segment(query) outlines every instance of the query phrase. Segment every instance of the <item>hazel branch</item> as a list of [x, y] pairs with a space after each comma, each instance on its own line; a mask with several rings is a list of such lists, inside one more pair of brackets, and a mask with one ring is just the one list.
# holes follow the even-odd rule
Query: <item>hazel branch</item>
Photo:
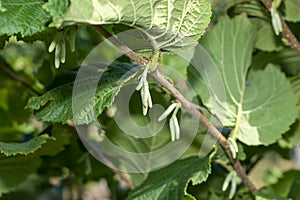
[[[184, 97], [161, 73], [156, 69], [150, 73], [156, 80], [158, 82], [167, 89], [176, 100], [181, 103], [182, 106], [186, 111], [188, 113], [200, 121], [208, 130], [211, 135], [216, 138], [223, 148], [232, 162], [234, 168], [236, 172], [241, 179], [245, 186], [253, 193], [257, 191], [257, 189], [248, 177], [243, 168], [239, 160], [233, 157], [226, 139], [206, 117], [199, 111], [197, 106]], [[123, 44], [115, 37], [108, 32], [102, 27], [94, 26], [97, 31], [106, 38], [114, 44], [117, 48], [140, 65], [144, 67], [147, 62], [147, 59], [142, 58], [125, 45]]]
[[[281, 21], [282, 27], [282, 35], [289, 43], [289, 44], [298, 54], [300, 57], [300, 46], [299, 42], [295, 36], [289, 28], [286, 23], [283, 19], [281, 15], [279, 13], [279, 17]], [[261, 1], [267, 9], [271, 12], [272, 8], [272, 1], [270, 0], [261, 0]]]

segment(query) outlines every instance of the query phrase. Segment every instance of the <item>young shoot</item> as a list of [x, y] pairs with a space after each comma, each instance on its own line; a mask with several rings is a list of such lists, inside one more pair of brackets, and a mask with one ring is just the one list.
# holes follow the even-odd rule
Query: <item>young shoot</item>
[[146, 65], [146, 67], [143, 72], [140, 76], [139, 79], [139, 83], [135, 90], [139, 91], [140, 90], [141, 99], [142, 101], [143, 115], [147, 115], [148, 109], [152, 108], [152, 101], [151, 94], [149, 89], [149, 85], [147, 79], [147, 75], [149, 71], [149, 65]]
[[226, 191], [230, 183], [231, 185], [231, 186], [229, 194], [229, 199], [232, 199], [235, 194], [237, 187], [237, 185], [241, 183], [241, 179], [237, 176], [236, 170], [235, 172], [234, 170], [230, 172], [226, 177], [223, 183], [222, 190], [225, 191]]
[[177, 102], [176, 103], [172, 103], [158, 119], [158, 121], [161, 121], [165, 119], [172, 113], [171, 117], [169, 121], [169, 125], [171, 137], [171, 141], [179, 140], [180, 138], [180, 128], [179, 123], [177, 118], [177, 114], [180, 108], [181, 108], [181, 104]]
[[69, 28], [68, 28], [63, 31], [58, 32], [55, 36], [48, 49], [48, 50], [50, 53], [54, 51], [55, 49], [55, 67], [58, 68], [59, 68], [61, 63], [65, 63], [66, 59], [66, 46], [65, 41], [66, 37], [66, 33], [70, 30], [70, 38], [69, 42], [71, 51], [74, 52], [75, 50], [75, 43], [76, 31], [76, 27], [71, 27]]
[[282, 32], [282, 25], [280, 17], [276, 9], [277, 5], [276, 7], [276, 3], [274, 0], [272, 3], [272, 7], [270, 11], [271, 12], [271, 16], [272, 24], [275, 34], [278, 35]]

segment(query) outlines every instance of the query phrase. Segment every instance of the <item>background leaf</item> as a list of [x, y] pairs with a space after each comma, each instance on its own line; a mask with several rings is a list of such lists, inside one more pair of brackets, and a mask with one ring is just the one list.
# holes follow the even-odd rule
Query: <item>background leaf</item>
[[[79, 108], [79, 112], [76, 116], [76, 124], [86, 124], [94, 120], [106, 108], [112, 105], [114, 99], [120, 88], [126, 81], [134, 76], [139, 67], [135, 65], [124, 63], [117, 63], [110, 65], [103, 73], [103, 70], [99, 70], [101, 65], [96, 66], [93, 68], [90, 76], [83, 80], [79, 80], [82, 93], [73, 98], [79, 98], [76, 100], [80, 105], [81, 100], [85, 102], [83, 106]], [[67, 83], [52, 90], [39, 97], [34, 97], [30, 99], [26, 107], [33, 110], [39, 110], [36, 114], [36, 118], [45, 121], [58, 122], [65, 123], [69, 120], [73, 120], [72, 103], [73, 82], [71, 83]], [[95, 88], [90, 88], [99, 78], [101, 75], [95, 95], [90, 99], [85, 95]], [[91, 112], [95, 108], [96, 113]]]
[[42, 7], [44, 0], [2, 0], [2, 6], [7, 10], [0, 12], [0, 35], [5, 35], [3, 34], [12, 35], [18, 33], [20, 33], [25, 36], [29, 36], [41, 31], [44, 30], [46, 24], [50, 19], [49, 15], [46, 12]]
[[147, 199], [151, 200], [160, 199], [169, 199], [180, 200], [184, 199], [184, 195], [186, 186], [189, 181], [192, 180], [194, 185], [202, 182], [206, 180], [211, 171], [210, 167], [210, 159], [207, 157], [203, 158], [195, 157], [191, 157], [183, 160], [179, 160], [168, 166], [160, 170], [156, 171], [150, 173], [148, 177], [143, 183], [142, 185], [137, 188], [129, 195], [128, 199]]
[[52, 17], [52, 25], [54, 25], [60, 23], [59, 21], [63, 16], [67, 10], [69, 5], [69, 1], [67, 0], [49, 0], [44, 6], [43, 8], [48, 12], [49, 12]]
[[[230, 19], [226, 17], [216, 25], [212, 31], [203, 39], [202, 44], [211, 57], [221, 75], [221, 83], [225, 87], [226, 103], [222, 98], [222, 94], [219, 90], [212, 97], [203, 82], [197, 78], [197, 74], [190, 73], [190, 79], [197, 89], [197, 93], [201, 97], [203, 102], [221, 121], [224, 126], [235, 127], [237, 134], [237, 138], [248, 145], [258, 145], [262, 144], [266, 145], [274, 142], [279, 139], [282, 133], [286, 132], [294, 121], [297, 115], [296, 99], [290, 84], [283, 74], [271, 64], [263, 71], [248, 71], [251, 61], [251, 57], [255, 34], [253, 33], [253, 29], [248, 19], [243, 15]], [[211, 82], [210, 88], [217, 88], [218, 81], [215, 80]], [[216, 104], [220, 105], [219, 110], [212, 107]], [[216, 76], [213, 74], [207, 74], [206, 78]], [[207, 67], [204, 62], [203, 67]]]
[[263, 51], [269, 51], [267, 52], [273, 51], [277, 51], [282, 49], [283, 47], [283, 45], [280, 37], [276, 36], [274, 32], [273, 28], [270, 22], [266, 21], [259, 20], [259, 22], [257, 25], [257, 38], [255, 43], [255, 47]]
[[71, 0], [70, 7], [68, 11], [64, 17], [64, 21], [69, 22], [79, 22], [99, 25], [102, 24], [116, 24], [121, 23], [130, 26], [142, 28], [149, 34], [154, 37], [160, 48], [173, 47], [179, 47], [191, 45], [195, 45], [204, 32], [210, 21], [211, 13], [210, 4], [203, 0], [188, 0], [180, 1], [156, 0], [152, 1], [142, 0], [134, 0], [130, 1], [126, 0], [112, 0], [108, 1], [98, 0], [94, 1], [90, 0], [86, 1], [75, 0]]
[[42, 144], [46, 143], [48, 139], [52, 139], [51, 138], [45, 135], [40, 136], [36, 137], [26, 142], [22, 143], [8, 143], [0, 142], [0, 153], [1, 151], [4, 155], [8, 156], [20, 154], [25, 155], [32, 153], [38, 149], [41, 148]]
[[16, 157], [1, 157], [0, 160], [0, 196], [4, 193], [10, 192], [11, 191], [15, 189], [21, 183], [26, 180], [27, 177], [32, 173], [36, 171], [39, 166], [42, 160], [37, 157], [33, 156], [18, 156]]
[[270, 186], [272, 192], [273, 192], [272, 194], [279, 196], [287, 197], [288, 195], [291, 191], [291, 187], [292, 185], [295, 180], [300, 178], [300, 171], [296, 170], [291, 170], [286, 172], [282, 174], [282, 176], [278, 181], [277, 183]]
[[291, 76], [300, 75], [300, 67], [299, 69], [300, 63], [300, 58], [299, 56], [293, 49], [289, 48], [285, 48], [277, 52], [265, 52], [261, 51], [254, 55], [253, 58], [251, 68], [256, 69], [264, 69], [267, 65], [267, 64], [271, 63], [275, 65], [280, 67], [280, 68], [287, 76]]
[[267, 194], [259, 193], [261, 194], [256, 194], [255, 196], [255, 200], [291, 200], [290, 198], [286, 198], [278, 196]]
[[299, 188], [300, 186], [300, 176], [298, 176], [294, 181], [291, 186], [290, 191], [288, 197], [294, 200], [299, 200], [300, 198]]
[[42, 146], [42, 148], [37, 151], [37, 155], [46, 156], [44, 155], [51, 156], [55, 155], [64, 150], [66, 145], [69, 144], [71, 136], [75, 134], [73, 129], [71, 127], [67, 127], [60, 125], [56, 124], [54, 125], [53, 126], [51, 132], [51, 137], [52, 139], [47, 141], [47, 143]]
[[289, 148], [291, 149], [297, 147], [300, 143], [300, 122], [298, 118], [296, 121], [288, 132], [284, 134], [282, 138], [278, 141], [278, 144], [283, 148]]
[[284, 12], [285, 14], [284, 19], [288, 21], [295, 22], [299, 22], [300, 20], [300, 12], [299, 14], [300, 1], [298, 0], [286, 0], [288, 1], [283, 1], [284, 7]]

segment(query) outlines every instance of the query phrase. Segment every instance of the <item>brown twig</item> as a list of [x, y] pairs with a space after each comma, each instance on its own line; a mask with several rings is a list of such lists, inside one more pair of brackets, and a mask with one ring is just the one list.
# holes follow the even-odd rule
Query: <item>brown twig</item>
[[[297, 39], [290, 29], [289, 28], [286, 23], [283, 19], [281, 15], [279, 13], [280, 21], [281, 19], [282, 29], [282, 36], [287, 40], [288, 40], [290, 46], [300, 55], [300, 45]], [[272, 7], [272, 1], [270, 0], [261, 0], [261, 1], [268, 10], [271, 11]]]
[[[232, 162], [234, 168], [238, 175], [242, 180], [245, 186], [253, 193], [257, 191], [257, 188], [253, 184], [246, 174], [239, 160], [233, 158], [226, 139], [205, 117], [198, 109], [194, 104], [187, 99], [157, 70], [154, 70], [151, 74], [154, 78], [172, 94], [182, 105], [185, 110], [191, 115], [196, 118], [208, 129], [209, 133], [215, 137], [224, 149]], [[108, 32], [103, 28], [98, 26], [94, 26], [100, 33], [102, 35], [112, 42], [113, 44], [125, 54], [132, 59], [142, 66], [144, 66], [147, 61], [139, 56], [129, 48]]]
[[0, 69], [6, 74], [13, 79], [19, 82], [24, 86], [34, 93], [38, 95], [42, 95], [36, 90], [28, 83], [22, 78], [16, 75], [15, 73], [5, 66], [4, 65], [1, 61], [0, 63]]

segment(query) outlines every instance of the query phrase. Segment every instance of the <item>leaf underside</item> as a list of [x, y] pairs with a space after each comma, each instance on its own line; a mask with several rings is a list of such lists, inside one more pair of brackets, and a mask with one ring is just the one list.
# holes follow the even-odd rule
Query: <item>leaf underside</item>
[[[243, 15], [231, 19], [224, 17], [202, 41], [202, 45], [211, 57], [212, 61], [212, 67], [215, 66], [220, 75], [220, 80], [215, 80], [210, 82], [211, 86], [207, 87], [203, 79], [199, 79], [195, 74], [190, 73], [189, 78], [196, 88], [205, 105], [217, 116], [224, 126], [235, 127], [237, 132], [237, 138], [244, 143], [250, 145], [267, 145], [272, 143], [279, 139], [283, 133], [289, 130], [289, 126], [294, 122], [298, 112], [296, 105], [296, 99], [291, 86], [284, 74], [273, 65], [269, 65], [262, 71], [256, 71], [252, 70], [248, 73], [251, 62], [252, 51], [254, 43], [255, 33], [249, 20]], [[207, 78], [216, 76], [206, 69], [207, 73]], [[225, 92], [216, 90], [214, 88], [223, 88]], [[210, 67], [202, 63], [203, 67]], [[218, 105], [218, 110], [213, 106]], [[216, 85], [221, 83], [222, 87]]]
[[284, 7], [285, 8], [284, 11], [285, 14], [284, 19], [288, 21], [295, 22], [299, 22], [300, 20], [300, 12], [299, 14], [300, 1], [298, 0], [290, 0], [288, 1], [283, 1]]
[[119, 24], [119, 23], [142, 29], [150, 35], [158, 44], [158, 48], [178, 48], [197, 44], [197, 40], [204, 34], [206, 28], [210, 22], [211, 12], [210, 4], [203, 0], [155, 0], [151, 1], [143, 0], [111, 0], [107, 1], [99, 0], [89, 0], [85, 1], [77, 0], [71, 0], [69, 9], [63, 19], [66, 22], [72, 22], [87, 23], [95, 25], [112, 24]]
[[59, 20], [61, 20], [61, 19], [66, 11], [67, 11], [69, 5], [69, 1], [67, 0], [50, 0], [44, 5], [44, 9], [48, 12], [49, 12], [51, 16], [53, 16], [51, 25], [54, 25], [60, 23]]
[[16, 156], [18, 157], [14, 157], [0, 158], [0, 197], [2, 193], [7, 193], [16, 189], [18, 185], [25, 181], [27, 177], [31, 174], [35, 172], [41, 163], [41, 159], [37, 157], [33, 156]]

